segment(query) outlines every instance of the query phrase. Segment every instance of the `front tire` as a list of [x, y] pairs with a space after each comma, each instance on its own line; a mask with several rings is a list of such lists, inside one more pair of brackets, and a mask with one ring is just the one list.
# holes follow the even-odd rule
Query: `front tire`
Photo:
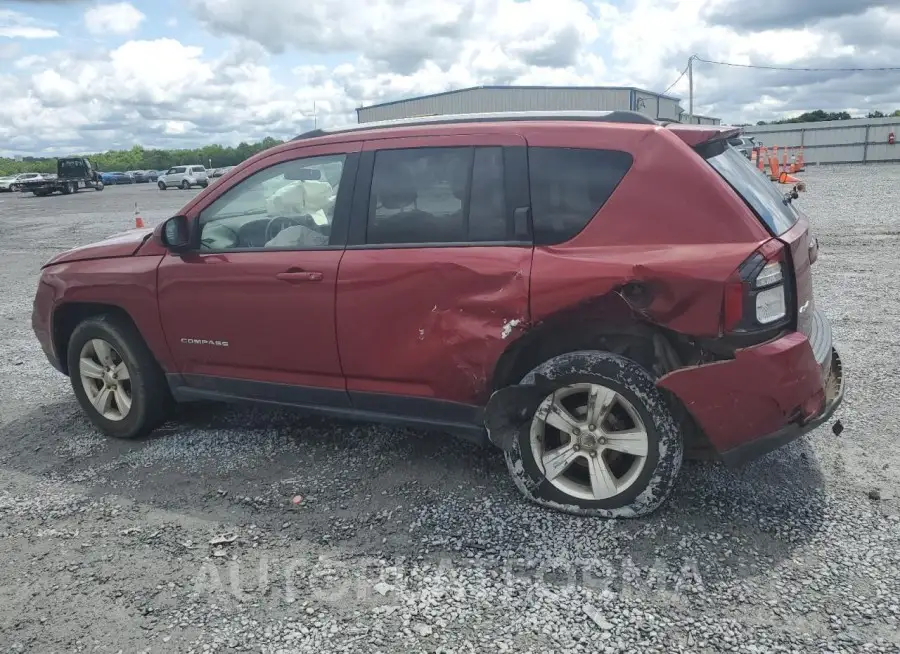
[[165, 191], [167, 188], [167, 186], [165, 182], [160, 181], [157, 185], [160, 191]]
[[171, 398], [164, 374], [135, 327], [126, 320], [111, 315], [102, 315], [86, 319], [76, 327], [69, 341], [67, 359], [70, 379], [77, 400], [92, 422], [104, 433], [115, 438], [131, 439], [146, 435], [165, 420], [171, 405]]
[[508, 468], [519, 490], [529, 499], [539, 504], [570, 513], [608, 518], [632, 518], [650, 514], [664, 503], [674, 487], [682, 464], [683, 448], [682, 436], [668, 404], [649, 373], [636, 362], [621, 356], [599, 351], [577, 351], [557, 356], [534, 369], [522, 380], [521, 384], [533, 384], [538, 376], [550, 381], [552, 391], [539, 405], [529, 425], [521, 430], [505, 457]]

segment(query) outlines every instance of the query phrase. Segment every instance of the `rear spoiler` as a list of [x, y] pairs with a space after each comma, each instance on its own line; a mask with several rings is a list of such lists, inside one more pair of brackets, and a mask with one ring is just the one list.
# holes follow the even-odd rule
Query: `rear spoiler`
[[669, 123], [664, 126], [677, 135], [690, 147], [694, 147], [711, 142], [725, 140], [740, 135], [742, 131], [741, 127], [724, 126], [716, 125], [699, 125], [675, 123]]

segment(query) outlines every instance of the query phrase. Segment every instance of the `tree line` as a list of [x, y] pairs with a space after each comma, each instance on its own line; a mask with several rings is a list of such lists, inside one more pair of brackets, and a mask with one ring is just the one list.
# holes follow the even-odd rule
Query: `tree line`
[[[772, 121], [758, 121], [755, 125], [779, 124], [802, 123], [843, 120], [851, 120], [855, 118], [847, 111], [833, 112], [827, 112], [823, 110], [814, 110], [816, 111], [806, 112], [794, 117]], [[878, 110], [875, 110], [868, 113], [866, 118], [900, 117], [900, 110], [896, 110], [892, 113], [884, 113]]]
[[[215, 168], [236, 165], [260, 152], [284, 142], [268, 136], [261, 141], [254, 143], [242, 142], [236, 146], [208, 145], [200, 148], [167, 150], [163, 149], [146, 149], [137, 145], [128, 150], [111, 151], [86, 155], [100, 171], [108, 172], [134, 170], [165, 170], [175, 165], [192, 164], [201, 164], [209, 168]], [[8, 158], [0, 158], [0, 175], [9, 175], [24, 172], [40, 172], [55, 173], [57, 169], [57, 158], [22, 157], [21, 161]]]

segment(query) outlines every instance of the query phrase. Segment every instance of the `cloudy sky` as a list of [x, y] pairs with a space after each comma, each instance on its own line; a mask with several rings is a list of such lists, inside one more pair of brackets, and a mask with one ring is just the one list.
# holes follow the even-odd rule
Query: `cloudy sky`
[[[134, 0], [129, 3], [91, 0], [0, 0], [0, 154], [36, 154], [128, 148], [137, 143], [154, 148], [259, 140], [265, 136], [290, 137], [312, 126], [314, 107], [320, 124], [355, 122], [354, 108], [376, 102], [482, 84], [629, 85], [663, 91], [678, 77], [692, 52], [706, 59], [758, 65], [868, 68], [900, 65], [900, 0], [621, 0]], [[900, 72], [793, 72], [727, 68], [698, 63], [695, 70], [696, 112], [721, 117], [727, 122], [753, 122], [816, 108], [859, 111], [900, 109]], [[669, 93], [687, 99], [686, 77]]]

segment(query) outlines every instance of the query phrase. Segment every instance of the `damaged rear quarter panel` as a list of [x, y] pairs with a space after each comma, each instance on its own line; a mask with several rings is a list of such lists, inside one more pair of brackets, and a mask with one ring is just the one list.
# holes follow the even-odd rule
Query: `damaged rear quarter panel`
[[346, 250], [340, 265], [337, 295], [337, 328], [340, 357], [349, 390], [426, 397], [477, 405], [486, 404], [492, 372], [504, 349], [520, 335], [529, 322], [529, 287], [532, 253], [531, 247], [450, 247]]
[[533, 321], [538, 322], [560, 311], [619, 290], [626, 284], [638, 282], [649, 291], [649, 305], [635, 309], [648, 321], [691, 336], [716, 336], [719, 332], [725, 280], [755, 247], [755, 243], [724, 243], [713, 246], [695, 244], [647, 247], [643, 246], [555, 247], [540, 248], [535, 251], [532, 284], [532, 303]]
[[529, 145], [554, 145], [558, 147], [598, 147], [628, 151], [635, 157], [632, 167], [600, 210], [577, 236], [562, 245], [536, 248], [532, 284], [532, 320], [537, 323], [558, 312], [620, 289], [627, 282], [641, 282], [652, 292], [651, 303], [640, 311], [647, 320], [692, 337], [718, 335], [725, 280], [769, 235], [748, 207], [717, 173], [680, 138], [665, 128], [641, 132], [638, 138], [632, 130], [620, 126], [614, 130], [596, 129], [587, 134], [561, 128], [543, 130], [527, 134]]

